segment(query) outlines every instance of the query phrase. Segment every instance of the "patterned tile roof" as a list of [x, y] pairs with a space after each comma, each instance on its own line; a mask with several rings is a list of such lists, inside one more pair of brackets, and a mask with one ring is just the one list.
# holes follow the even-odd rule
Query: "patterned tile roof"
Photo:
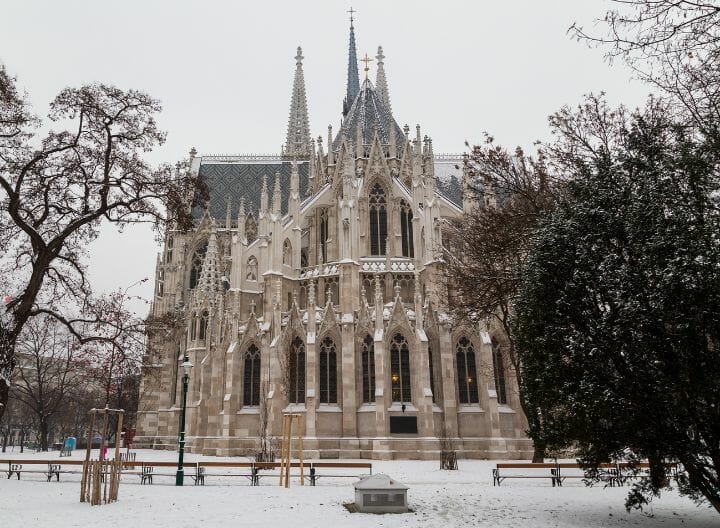
[[[333, 150], [338, 151], [341, 145], [343, 134], [355, 145], [359, 143], [368, 144], [372, 142], [376, 129], [382, 144], [390, 144], [390, 130], [394, 127], [396, 142], [400, 151], [404, 143], [404, 133], [395, 120], [389, 108], [378, 94], [370, 81], [366, 79], [355, 99], [345, 119], [340, 130], [333, 141]], [[362, 137], [358, 139], [358, 129], [359, 129]]]
[[[276, 172], [280, 172], [282, 214], [287, 213], [287, 202], [290, 192], [291, 162], [278, 157], [266, 157], [261, 160], [245, 159], [239, 157], [218, 162], [201, 160], [199, 171], [200, 176], [209, 187], [209, 201], [207, 206], [211, 216], [221, 225], [225, 224], [228, 199], [230, 199], [231, 215], [233, 226], [237, 221], [237, 216], [241, 198], [245, 198], [245, 208], [247, 213], [252, 212], [256, 218], [260, 207], [260, 199], [263, 182], [263, 178], [267, 177], [269, 208], [272, 204], [275, 176]], [[308, 161], [298, 161], [300, 181], [300, 197], [304, 197], [308, 186], [309, 166]], [[204, 207], [195, 207], [193, 211], [193, 217], [198, 220], [204, 215]]]

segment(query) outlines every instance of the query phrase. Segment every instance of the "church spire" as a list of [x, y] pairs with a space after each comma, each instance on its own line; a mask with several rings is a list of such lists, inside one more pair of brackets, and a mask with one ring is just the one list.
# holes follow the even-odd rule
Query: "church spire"
[[349, 51], [347, 77], [347, 92], [346, 97], [343, 103], [343, 116], [347, 115], [360, 89], [358, 70], [358, 63], [356, 49], [354, 28], [353, 21], [354, 23], [353, 15], [356, 11], [351, 8], [348, 12], [350, 13], [350, 28]]
[[389, 112], [392, 113], [390, 102], [389, 93], [384, 67], [384, 60], [383, 47], [379, 45], [376, 57], [377, 67], [375, 88], [378, 95], [385, 104]]
[[215, 232], [212, 232], [209, 238], [208, 246], [206, 252], [198, 285], [198, 289], [209, 298], [210, 302], [214, 302], [215, 294], [220, 290], [220, 272], [218, 246]]
[[297, 47], [296, 68], [293, 86], [289, 119], [288, 124], [287, 137], [284, 151], [286, 155], [292, 155], [305, 156], [309, 154], [309, 144], [310, 140], [309, 121], [304, 76], [302, 65], [303, 56], [301, 47]]

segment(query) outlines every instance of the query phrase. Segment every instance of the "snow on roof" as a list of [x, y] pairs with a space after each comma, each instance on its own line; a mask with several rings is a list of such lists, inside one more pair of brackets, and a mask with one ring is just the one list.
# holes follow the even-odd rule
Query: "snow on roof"
[[402, 490], [410, 489], [405, 485], [385, 474], [375, 474], [362, 479], [358, 482], [354, 484], [355, 490], [385, 490], [389, 489]]

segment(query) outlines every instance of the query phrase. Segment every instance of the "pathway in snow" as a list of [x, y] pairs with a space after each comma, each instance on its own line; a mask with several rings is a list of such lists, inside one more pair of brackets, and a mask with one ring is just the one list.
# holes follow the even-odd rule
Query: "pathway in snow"
[[[321, 479], [316, 487], [294, 485], [289, 489], [278, 488], [275, 479], [265, 479], [264, 485], [251, 487], [246, 479], [208, 477], [206, 486], [194, 486], [174, 487], [172, 477], [156, 477], [153, 486], [139, 486], [139, 477], [126, 477], [121, 484], [118, 503], [96, 507], [79, 503], [79, 477], [62, 475], [60, 483], [46, 483], [41, 474], [8, 481], [4, 473], [0, 479], [0, 527], [51, 528], [105, 526], [138, 528], [231, 527], [296, 528], [397, 527], [448, 528], [458, 526], [517, 527], [672, 527], [703, 528], [720, 526], [720, 516], [706, 507], [697, 507], [688, 499], [673, 492], [663, 494], [646, 513], [625, 511], [623, 504], [628, 488], [587, 488], [577, 481], [567, 483], [563, 488], [551, 488], [549, 480], [505, 481], [502, 487], [492, 487], [491, 469], [495, 462], [461, 460], [457, 472], [439, 471], [437, 462], [415, 461], [373, 461], [373, 473], [386, 473], [409, 485], [408, 498], [414, 513], [395, 515], [350, 514], [341, 505], [355, 497], [349, 479]], [[170, 452], [138, 451], [138, 460], [173, 460], [177, 454]], [[48, 454], [24, 453], [23, 458], [47, 458]], [[19, 458], [17, 452], [0, 454], [0, 459]], [[217, 458], [189, 455], [190, 462], [207, 458]], [[83, 454], [76, 451], [73, 459], [82, 458]]]

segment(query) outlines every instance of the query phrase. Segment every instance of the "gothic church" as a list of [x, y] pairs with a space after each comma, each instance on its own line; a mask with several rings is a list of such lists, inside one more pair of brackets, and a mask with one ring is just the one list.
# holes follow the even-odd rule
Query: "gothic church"
[[360, 84], [354, 28], [351, 20], [346, 94], [339, 131], [328, 127], [327, 143], [310, 137], [302, 52], [298, 47], [286, 143], [277, 156], [199, 156], [192, 150], [190, 165], [209, 187], [209, 201], [193, 210], [197, 226], [190, 234], [169, 230], [157, 262], [153, 316], [173, 315], [183, 323], [181, 339], [149, 340], [150, 352], [144, 370], [135, 446], [168, 449], [177, 448], [184, 360], [193, 362], [187, 401], [187, 445], [190, 452], [212, 455], [250, 455], [258, 451], [260, 423], [266, 415], [269, 436], [279, 436], [284, 412], [302, 413], [306, 457], [376, 458], [438, 458], [440, 438], [451, 438], [460, 456], [479, 458], [527, 458], [533, 452], [518, 399], [515, 378], [490, 328], [457, 326], [447, 314], [443, 262], [443, 240], [452, 221], [471, 209], [470, 176], [461, 156], [435, 155], [431, 139], [398, 124], [392, 113], [382, 47], [377, 50], [375, 84], [366, 77]]

